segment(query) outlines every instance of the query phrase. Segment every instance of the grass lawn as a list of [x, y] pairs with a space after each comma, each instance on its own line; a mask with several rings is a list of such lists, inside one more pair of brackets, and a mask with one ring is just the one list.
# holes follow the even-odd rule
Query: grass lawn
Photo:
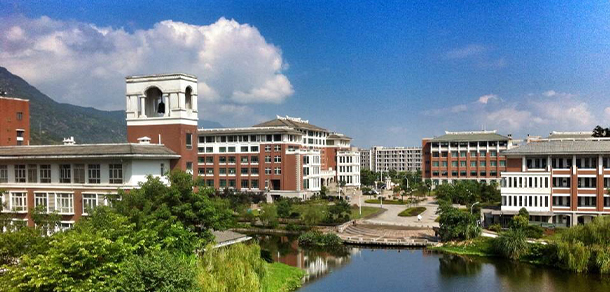
[[[388, 200], [384, 199], [383, 202], [383, 204], [394, 205], [404, 205], [407, 203], [400, 200]], [[366, 202], [364, 203], [375, 204], [380, 204], [381, 201], [378, 199], [369, 199], [364, 201]]]
[[281, 263], [277, 263], [268, 264], [267, 269], [268, 273], [263, 280], [263, 291], [268, 292], [276, 292], [274, 291], [285, 292], [293, 291], [302, 286], [302, 282], [301, 280], [305, 274], [304, 270]]
[[399, 213], [398, 216], [403, 217], [409, 217], [416, 216], [424, 212], [427, 209], [424, 207], [410, 207], [412, 208], [408, 208]]
[[359, 207], [355, 206], [356, 207], [352, 206], [351, 209], [351, 214], [350, 219], [355, 219], [368, 218], [368, 217], [381, 211], [381, 208], [377, 207], [362, 206], [362, 215], [359, 214]]
[[441, 246], [429, 247], [429, 249], [444, 252], [455, 254], [465, 255], [486, 256], [494, 256], [495, 254], [492, 244], [493, 238], [479, 237], [474, 239], [466, 241], [458, 242], [450, 242], [446, 243]]

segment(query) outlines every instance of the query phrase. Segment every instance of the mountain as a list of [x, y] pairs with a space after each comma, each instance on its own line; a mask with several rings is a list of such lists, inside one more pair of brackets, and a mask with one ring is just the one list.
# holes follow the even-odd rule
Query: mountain
[[[112, 111], [104, 111], [89, 107], [83, 107], [65, 103], [58, 103], [28, 83], [22, 78], [11, 73], [5, 67], [0, 67], [0, 91], [6, 91], [9, 97], [23, 98], [30, 100], [30, 112], [31, 144], [35, 145], [46, 144], [57, 144], [62, 142], [63, 138], [73, 136], [77, 143], [109, 143], [126, 141], [126, 127], [125, 114], [124, 110]], [[208, 128], [223, 127], [218, 122], [200, 120], [198, 125]]]

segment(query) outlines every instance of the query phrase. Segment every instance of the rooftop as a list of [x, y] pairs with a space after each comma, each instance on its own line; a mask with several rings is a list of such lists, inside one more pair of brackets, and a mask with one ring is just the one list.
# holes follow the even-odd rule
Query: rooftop
[[196, 81], [197, 77], [194, 75], [183, 73], [167, 73], [163, 74], [157, 74], [143, 75], [139, 75], [127, 76], [126, 79], [127, 83], [137, 80], [145, 79], [166, 80], [182, 78], [190, 79]]
[[202, 129], [198, 129], [198, 133], [203, 135], [208, 134], [249, 134], [272, 133], [284, 133], [302, 135], [302, 133], [295, 130], [291, 127], [283, 126], [278, 126], [276, 127], [253, 127], [231, 128], [222, 128]]
[[214, 231], [211, 233], [215, 236], [216, 246], [214, 247], [220, 247], [229, 245], [241, 242], [250, 240], [252, 238], [248, 236], [240, 233], [239, 233], [227, 230], [225, 231]]
[[539, 154], [552, 155], [571, 154], [569, 155], [580, 154], [610, 154], [610, 139], [605, 139], [570, 140], [543, 140], [533, 141], [527, 144], [508, 150], [502, 152], [503, 154], [508, 156], [513, 155], [534, 155]]
[[564, 132], [552, 131], [547, 138], [550, 139], [567, 139], [574, 138], [574, 139], [591, 138], [593, 134], [593, 132], [591, 131], [571, 132]]
[[27, 102], [30, 100], [26, 99], [19, 98], [4, 96], [0, 96], [0, 99], [9, 100], [22, 101]]
[[319, 131], [328, 132], [326, 129], [310, 124], [308, 120], [303, 120], [300, 118], [296, 118], [287, 116], [283, 117], [279, 116], [276, 116], [276, 119], [261, 123], [253, 126], [254, 127], [277, 127], [284, 126], [294, 128], [298, 128], [315, 131]]
[[18, 146], [10, 146], [0, 147], [0, 160], [15, 159], [43, 159], [66, 158], [178, 158], [181, 156], [161, 144], [115, 143], [117, 144], [87, 144], [65, 145]]
[[510, 139], [505, 136], [497, 134], [497, 131], [474, 131], [456, 132], [452, 132], [446, 131], [444, 135], [430, 139], [430, 142], [457, 142], [480, 141], [507, 141]]

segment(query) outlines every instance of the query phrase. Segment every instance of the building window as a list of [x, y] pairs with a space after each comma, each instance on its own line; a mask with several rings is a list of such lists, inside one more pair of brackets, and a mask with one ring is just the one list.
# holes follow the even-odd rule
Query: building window
[[259, 161], [259, 157], [257, 156], [251, 156], [250, 161], [253, 164], [257, 164]]
[[241, 156], [240, 158], [240, 162], [243, 164], [247, 164], [248, 162], [248, 157], [246, 156]]
[[51, 183], [51, 165], [40, 165], [40, 183]]
[[73, 214], [73, 194], [57, 193], [56, 196], [56, 210], [61, 214]]
[[17, 121], [21, 121], [23, 118], [23, 112], [18, 112], [17, 111], [16, 116]]
[[276, 167], [274, 170], [275, 175], [280, 175], [281, 173], [281, 169], [280, 167]]
[[160, 174], [161, 176], [165, 175], [165, 167], [164, 163], [161, 163], [160, 166]]
[[277, 163], [281, 163], [281, 156], [275, 156], [274, 158], [274, 162]]
[[271, 173], [271, 168], [270, 167], [266, 167], [265, 169], [265, 173], [266, 175], [270, 175]]
[[248, 188], [249, 186], [249, 181], [247, 180], [241, 180], [241, 188]]
[[505, 167], [506, 165], [506, 161], [504, 160], [503, 160], [499, 161], [500, 168], [501, 167]]
[[31, 164], [27, 166], [28, 182], [31, 183], [36, 183], [38, 182], [37, 175], [38, 174], [37, 169], [37, 165], [35, 164]]
[[225, 153], [226, 151], [226, 147], [219, 147], [219, 152], [221, 153]]
[[208, 179], [207, 181], [206, 179], [206, 184], [208, 187], [212, 187], [213, 189], [214, 185], [214, 180], [212, 179]]
[[234, 156], [229, 156], [228, 160], [229, 164], [235, 164], [236, 162], [236, 157]]
[[465, 151], [461, 151], [460, 153], [460, 157], [466, 157], [467, 156], [467, 152]]
[[497, 161], [493, 160], [491, 161], [490, 162], [490, 166], [495, 167], [497, 166]]
[[231, 153], [235, 153], [236, 151], [236, 147], [232, 146], [228, 147], [228, 152]]
[[122, 184], [123, 182], [123, 173], [122, 164], [109, 164], [109, 183], [114, 184]]
[[192, 144], [192, 134], [190, 133], [186, 133], [186, 148], [188, 149], [192, 149], [193, 145]]
[[271, 146], [270, 145], [266, 145], [265, 148], [265, 152], [270, 152], [271, 150]]
[[85, 165], [83, 164], [75, 164], [74, 167], [74, 183], [83, 184], [85, 183]]
[[456, 161], [452, 161], [451, 165], [453, 166], [451, 167], [458, 167], [458, 162]]
[[98, 205], [98, 195], [96, 194], [83, 194], [82, 197], [82, 205], [83, 209], [82, 211], [83, 215], [87, 215], [88, 214], [95, 209]]
[[594, 177], [579, 177], [578, 180], [578, 188], [596, 188], [596, 178]]
[[248, 152], [248, 148], [250, 147], [246, 146], [241, 146], [241, 152]]
[[60, 183], [71, 183], [71, 165], [69, 164], [61, 164], [60, 166], [59, 164], [60, 170]]
[[89, 164], [88, 167], [88, 183], [93, 184], [99, 184], [101, 181], [100, 176], [101, 178], [100, 164]]
[[250, 149], [251, 152], [258, 152], [259, 150], [258, 146], [251, 146]]
[[460, 166], [462, 167], [466, 167], [466, 161], [460, 161]]
[[470, 153], [470, 157], [476, 157], [477, 156], [477, 152], [475, 151], [471, 151]]
[[8, 183], [8, 166], [6, 165], [0, 165], [0, 183]]
[[589, 197], [578, 197], [578, 207], [596, 207], [596, 200], [597, 198], [593, 196]]
[[265, 155], [265, 163], [271, 163], [271, 156], [267, 155], [266, 157]]
[[527, 168], [530, 169], [543, 169], [547, 167], [547, 159], [545, 158], [528, 158], [526, 161]]
[[193, 174], [193, 162], [186, 162], [186, 172], [190, 174]]
[[219, 184], [221, 188], [225, 188], [227, 186], [227, 182], [226, 179], [223, 179], [219, 180], [219, 182], [221, 184]]
[[259, 169], [257, 168], [251, 168], [250, 170], [250, 174], [253, 175], [258, 175], [259, 173]]
[[44, 212], [48, 212], [48, 194], [46, 193], [35, 193], [34, 202], [34, 207], [37, 208], [38, 206], [42, 206], [45, 208], [42, 208]]
[[227, 169], [225, 168], [219, 168], [219, 174], [222, 175], [226, 175], [227, 173]]
[[277, 152], [281, 151], [281, 145], [275, 145], [274, 147], [274, 151]]
[[15, 182], [18, 183], [25, 183], [26, 181], [26, 166], [24, 165], [16, 165], [14, 166], [15, 170]]
[[10, 207], [11, 211], [18, 212], [27, 212], [27, 193], [23, 192], [13, 192], [15, 193], [10, 193], [10, 201], [11, 205]]
[[470, 166], [472, 167], [476, 167], [477, 165], [476, 161], [471, 161]]
[[251, 188], [256, 189], [260, 188], [259, 187], [259, 183], [258, 185], [259, 181], [257, 180], [251, 180]]
[[232, 179], [230, 180], [229, 181], [229, 187], [231, 188], [235, 188], [236, 186], [236, 180]]
[[433, 167], [438, 167], [439, 166], [439, 162], [437, 161], [433, 161], [432, 164]]
[[247, 168], [241, 168], [241, 175], [248, 175], [249, 169]]
[[205, 163], [213, 164], [214, 162], [214, 157], [212, 156], [206, 156], [205, 159]]
[[229, 171], [230, 176], [231, 175], [235, 175], [236, 173], [236, 169], [234, 168], [230, 168], [228, 169]]
[[219, 163], [224, 164], [226, 164], [227, 160], [226, 161], [226, 156], [220, 156], [219, 159]]
[[496, 157], [497, 155], [497, 151], [493, 150], [490, 152], [491, 156], [492, 157]]
[[207, 168], [206, 170], [206, 174], [213, 175], [214, 173], [214, 168]]

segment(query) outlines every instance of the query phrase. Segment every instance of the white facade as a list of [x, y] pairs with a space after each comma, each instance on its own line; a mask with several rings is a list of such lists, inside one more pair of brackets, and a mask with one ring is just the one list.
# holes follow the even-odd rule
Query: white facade
[[366, 159], [365, 163], [368, 162], [368, 169], [378, 172], [379, 171], [386, 171], [390, 170], [412, 172], [421, 170], [422, 156], [422, 152], [421, 147], [390, 147], [376, 146], [368, 150], [361, 150], [361, 158]]
[[525, 208], [531, 212], [551, 212], [551, 172], [502, 172], [501, 177], [502, 211], [513, 211], [518, 212], [521, 208]]
[[339, 182], [343, 180], [346, 184], [346, 186], [359, 187], [360, 185], [360, 156], [359, 152], [354, 149], [353, 151], [337, 151], [337, 177]]

